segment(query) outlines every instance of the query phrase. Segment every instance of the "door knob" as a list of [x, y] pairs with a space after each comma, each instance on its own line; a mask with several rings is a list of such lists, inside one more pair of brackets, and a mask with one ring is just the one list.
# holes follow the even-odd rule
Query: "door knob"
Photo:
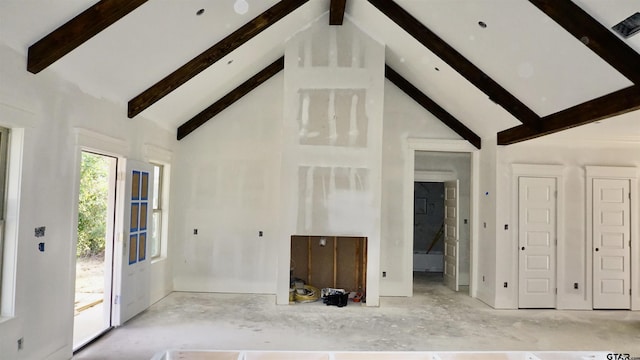
[[595, 251], [598, 252], [599, 250], [599, 248], [595, 248]]
[[525, 250], [525, 249], [524, 245], [521, 249], [521, 250]]

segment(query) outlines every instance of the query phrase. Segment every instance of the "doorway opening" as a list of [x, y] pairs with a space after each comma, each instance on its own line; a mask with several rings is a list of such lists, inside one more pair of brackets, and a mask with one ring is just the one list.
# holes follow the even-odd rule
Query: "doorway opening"
[[425, 283], [440, 283], [456, 291], [470, 293], [471, 265], [471, 211], [472, 157], [470, 153], [463, 152], [423, 151], [415, 150], [414, 154], [413, 181], [413, 225], [411, 229], [413, 240], [413, 283], [414, 291], [420, 291]]
[[113, 258], [114, 240], [116, 189], [116, 180], [117, 158], [86, 151], [81, 151], [78, 208], [78, 226], [77, 233], [75, 293], [74, 303], [73, 351], [77, 351], [112, 327]]
[[413, 257], [413, 273], [420, 272], [439, 273], [441, 276], [443, 272], [444, 242], [444, 183], [440, 182], [428, 182], [416, 181], [414, 184], [414, 196]]
[[437, 182], [415, 181], [414, 186], [413, 245], [413, 269], [414, 291], [422, 292], [423, 288], [432, 286], [437, 283], [443, 284], [444, 266], [444, 214], [444, 182]]

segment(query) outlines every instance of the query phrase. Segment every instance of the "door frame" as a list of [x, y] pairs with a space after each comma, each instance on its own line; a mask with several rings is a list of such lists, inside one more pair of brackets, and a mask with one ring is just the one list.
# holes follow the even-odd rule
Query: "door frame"
[[[112, 137], [82, 128], [74, 128], [75, 138], [74, 185], [72, 207], [71, 211], [72, 215], [72, 228], [77, 230], [78, 222], [78, 205], [81, 163], [82, 152], [87, 151], [113, 157], [117, 159], [116, 173], [118, 174], [124, 161], [123, 153], [128, 153], [129, 149], [129, 144], [124, 140]], [[74, 231], [71, 247], [69, 253], [69, 290], [67, 303], [69, 304], [69, 317], [70, 324], [67, 337], [70, 350], [73, 346], [73, 317], [74, 311], [73, 306], [75, 294], [75, 288], [76, 270], [75, 272], [77, 241], [77, 231]], [[115, 207], [115, 225], [114, 232], [113, 257], [117, 256], [116, 252], [122, 249], [119, 240], [122, 226], [119, 222], [120, 206], [121, 197], [120, 193], [121, 189], [118, 187], [115, 194], [116, 198], [114, 203]], [[117, 281], [116, 271], [119, 271], [114, 267], [111, 276], [112, 285], [111, 314], [111, 323], [113, 328], [115, 322], [113, 306], [114, 289], [118, 286]]]
[[[78, 190], [77, 199], [79, 199], [79, 187], [81, 172], [82, 153], [86, 153], [106, 158], [110, 158], [108, 182], [107, 208], [106, 211], [108, 218], [105, 231], [105, 257], [102, 265], [105, 267], [104, 278], [103, 312], [108, 312], [109, 325], [91, 339], [76, 346], [72, 344], [73, 352], [78, 351], [102, 334], [110, 330], [113, 326], [113, 315], [114, 277], [115, 273], [114, 260], [116, 248], [116, 238], [117, 220], [115, 216], [117, 207], [117, 177], [119, 158], [117, 156], [109, 155], [102, 151], [82, 146], [79, 149], [77, 180]], [[75, 256], [77, 249], [77, 224], [73, 251]], [[77, 256], [74, 257], [73, 268], [75, 269]], [[77, 281], [77, 274], [74, 270], [74, 282]], [[74, 313], [73, 329], [75, 332], [75, 315]], [[79, 204], [79, 200], [76, 201], [76, 210]], [[74, 218], [78, 218], [77, 213]], [[77, 286], [73, 286], [74, 290]]]
[[630, 226], [631, 246], [630, 251], [631, 275], [631, 310], [640, 310], [640, 266], [640, 215], [640, 202], [638, 198], [638, 168], [634, 167], [590, 166], [585, 166], [586, 176], [586, 234], [585, 257], [586, 262], [585, 283], [585, 300], [589, 303], [591, 308], [593, 308], [593, 256], [592, 252], [593, 244], [593, 179], [617, 179], [630, 181], [630, 194], [631, 198], [630, 207], [630, 214], [631, 222]]
[[[478, 217], [479, 211], [477, 198], [479, 193], [479, 167], [480, 151], [466, 140], [453, 140], [410, 138], [406, 139], [403, 190], [403, 230], [404, 248], [406, 259], [410, 259], [404, 265], [404, 272], [407, 279], [413, 279], [413, 198], [414, 182], [425, 178], [416, 178], [415, 165], [415, 159], [416, 151], [445, 152], [458, 152], [470, 154], [470, 181], [471, 185], [470, 194], [470, 265], [469, 269], [470, 275], [469, 293], [471, 297], [477, 297], [477, 277], [476, 264], [478, 263], [475, 243], [479, 237]], [[407, 281], [405, 292], [406, 296], [413, 296], [413, 281]], [[435, 172], [433, 176], [448, 176], [449, 172]]]
[[512, 171], [511, 220], [512, 227], [511, 231], [512, 237], [512, 256], [513, 260], [512, 276], [511, 280], [515, 286], [512, 287], [513, 298], [515, 302], [514, 308], [518, 308], [519, 300], [519, 251], [519, 177], [546, 178], [554, 178], [556, 181], [556, 234], [557, 242], [555, 258], [556, 277], [555, 282], [557, 290], [555, 304], [558, 309], [563, 307], [561, 300], [562, 298], [563, 288], [557, 285], [564, 283], [565, 274], [563, 266], [559, 266], [559, 259], [564, 259], [565, 253], [564, 229], [565, 219], [564, 180], [564, 166], [551, 164], [511, 164]]

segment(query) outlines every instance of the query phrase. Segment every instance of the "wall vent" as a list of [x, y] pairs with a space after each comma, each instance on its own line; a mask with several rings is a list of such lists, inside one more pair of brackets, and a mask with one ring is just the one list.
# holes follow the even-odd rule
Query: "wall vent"
[[628, 38], [633, 35], [640, 31], [640, 12], [636, 12], [636, 13], [630, 16], [624, 20], [617, 24], [612, 27], [612, 29], [625, 38]]

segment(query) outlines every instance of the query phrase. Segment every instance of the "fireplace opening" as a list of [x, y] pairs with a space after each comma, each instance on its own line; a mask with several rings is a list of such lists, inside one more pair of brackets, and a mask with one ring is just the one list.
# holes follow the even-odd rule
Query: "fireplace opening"
[[[322, 295], [323, 289], [335, 289], [342, 290], [349, 296], [349, 302], [364, 302], [366, 298], [367, 239], [366, 237], [306, 235], [293, 235], [291, 240], [290, 293], [290, 303], [308, 301], [298, 301], [302, 299], [309, 300], [310, 292], [318, 291], [322, 294], [315, 294], [319, 299]], [[296, 294], [304, 295], [296, 298]]]

